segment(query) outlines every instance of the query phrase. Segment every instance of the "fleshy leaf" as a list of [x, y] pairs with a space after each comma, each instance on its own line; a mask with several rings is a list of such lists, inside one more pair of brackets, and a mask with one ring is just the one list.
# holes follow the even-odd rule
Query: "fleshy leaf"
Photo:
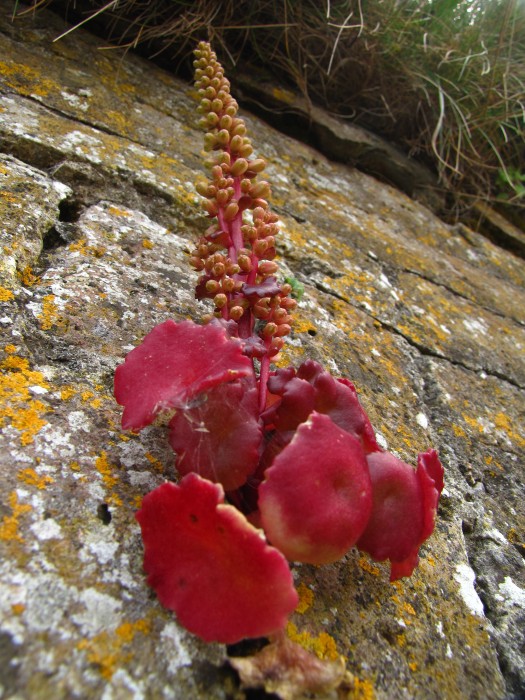
[[259, 457], [259, 448], [261, 440], [261, 429], [258, 418], [258, 392], [254, 380], [249, 378], [219, 385], [198, 397], [202, 400], [194, 406], [178, 411], [170, 422], [170, 444], [177, 453], [177, 469], [183, 475], [193, 471], [212, 481], [221, 483], [225, 490], [235, 490], [246, 482], [248, 475], [255, 470]]
[[221, 383], [252, 374], [253, 370], [249, 359], [243, 355], [241, 342], [228, 337], [224, 329], [219, 324], [198, 325], [190, 321], [176, 322], [168, 320], [153, 329], [144, 339], [140, 345], [132, 350], [115, 372], [114, 391], [117, 402], [124, 406], [122, 429], [138, 430], [151, 423], [160, 412], [180, 407], [197, 394]]
[[296, 373], [292, 368], [278, 370], [269, 378], [268, 389], [273, 394], [280, 395], [281, 401], [277, 403], [263, 416], [266, 423], [270, 423], [279, 431], [289, 431], [295, 429], [309, 414], [311, 410], [328, 415], [339, 427], [358, 438], [367, 454], [380, 449], [376, 441], [374, 431], [366, 413], [360, 403], [354, 385], [346, 379], [336, 379], [316, 362], [309, 360], [300, 365]]
[[136, 517], [141, 526], [145, 549], [144, 566], [150, 584], [164, 606], [175, 611], [181, 624], [206, 641], [216, 641], [228, 644], [237, 642], [244, 638], [266, 636], [282, 629], [298, 601], [288, 564], [280, 552], [267, 544], [261, 532], [255, 529], [234, 506], [223, 504], [223, 488], [192, 473], [183, 478], [180, 484], [165, 483], [147, 495]]
[[329, 563], [338, 559], [355, 543], [365, 529], [372, 507], [371, 485], [365, 455], [359, 440], [340, 428], [327, 416], [314, 412], [305, 423], [300, 425], [291, 442], [281, 451], [265, 474], [265, 480], [259, 488], [259, 507], [262, 522], [269, 541], [291, 560], [317, 564]]
[[439, 496], [443, 487], [443, 469], [434, 449], [418, 456], [418, 467], [416, 471], [412, 467], [386, 452], [374, 453], [367, 456], [373, 491], [373, 508], [371, 517], [363, 534], [356, 544], [360, 549], [366, 551], [377, 561], [391, 560], [391, 580], [411, 575], [418, 563], [418, 553], [421, 545], [433, 532]]

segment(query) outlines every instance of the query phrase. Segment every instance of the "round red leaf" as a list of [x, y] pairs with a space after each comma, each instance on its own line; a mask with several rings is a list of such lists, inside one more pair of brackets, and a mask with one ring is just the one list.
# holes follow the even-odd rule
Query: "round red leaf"
[[359, 440], [337, 426], [328, 416], [314, 412], [305, 423], [300, 425], [291, 442], [281, 451], [265, 474], [265, 480], [259, 489], [259, 505], [263, 526], [270, 542], [291, 560], [317, 564], [329, 563], [338, 559], [356, 542], [366, 526], [372, 507], [371, 485], [365, 455]]
[[150, 584], [164, 606], [175, 611], [180, 622], [191, 632], [208, 641], [234, 643], [244, 638], [265, 636], [282, 629], [298, 601], [288, 564], [280, 552], [267, 544], [261, 532], [252, 526], [235, 507], [223, 504], [223, 488], [192, 473], [182, 479], [179, 485], [165, 483], [146, 496], [136, 517], [141, 526], [145, 549], [144, 566]]

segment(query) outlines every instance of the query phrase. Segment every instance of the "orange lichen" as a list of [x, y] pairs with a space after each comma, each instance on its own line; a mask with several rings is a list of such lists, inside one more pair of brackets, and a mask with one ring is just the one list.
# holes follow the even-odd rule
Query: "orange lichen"
[[162, 473], [164, 469], [164, 465], [163, 464], [158, 458], [154, 457], [155, 456], [148, 452], [144, 454], [146, 455], [145, 456], [150, 463], [155, 469], [155, 470], [160, 472], [161, 473]]
[[71, 386], [66, 385], [60, 388], [60, 398], [63, 400], [68, 400], [73, 397], [76, 393], [76, 389], [75, 388]]
[[154, 248], [154, 243], [148, 239], [143, 239], [142, 242], [142, 247], [146, 249], [150, 249]]
[[0, 287], [0, 302], [6, 302], [10, 301], [14, 299], [14, 295], [12, 291], [4, 287]]
[[299, 602], [295, 610], [298, 614], [303, 614], [313, 605], [314, 595], [311, 589], [310, 589], [302, 583], [297, 587], [297, 592], [299, 596]]
[[0, 61], [0, 73], [4, 78], [6, 85], [14, 89], [21, 95], [35, 95], [39, 97], [45, 97], [51, 92], [60, 93], [59, 86], [54, 82], [44, 77], [44, 75], [33, 67], [16, 62], [10, 61], [8, 62]]
[[5, 425], [7, 418], [13, 427], [21, 432], [20, 439], [23, 445], [28, 445], [47, 422], [41, 417], [50, 409], [42, 402], [32, 398], [31, 388], [37, 386], [43, 389], [48, 389], [49, 387], [41, 372], [30, 370], [28, 360], [10, 353], [0, 364], [3, 372], [0, 376], [0, 427]]
[[362, 680], [354, 676], [353, 679], [353, 686], [348, 695], [348, 700], [374, 700], [375, 696], [373, 684], [367, 680]]
[[358, 563], [361, 569], [375, 576], [380, 575], [380, 569], [372, 564], [364, 555], [359, 558]]
[[100, 673], [104, 679], [110, 680], [117, 669], [131, 660], [131, 653], [124, 653], [123, 647], [131, 643], [138, 632], [145, 635], [150, 634], [151, 624], [147, 619], [140, 619], [133, 623], [125, 622], [117, 628], [112, 633], [104, 631], [90, 639], [83, 639], [77, 645], [78, 650], [85, 651], [89, 662], [97, 666]]
[[13, 614], [18, 616], [22, 614], [25, 610], [25, 605], [21, 603], [16, 603], [11, 605], [11, 610]]
[[337, 660], [340, 656], [337, 651], [335, 640], [325, 632], [321, 632], [318, 636], [313, 636], [307, 631], [300, 632], [294, 623], [288, 622], [286, 629], [286, 633], [288, 637], [308, 651], [313, 652], [319, 659]]
[[50, 330], [53, 326], [62, 327], [64, 324], [64, 320], [61, 315], [56, 304], [54, 294], [50, 294], [43, 297], [42, 302], [42, 309], [41, 314], [37, 317], [40, 321], [40, 326], [42, 330]]
[[6, 541], [16, 541], [23, 543], [24, 541], [18, 530], [20, 516], [32, 510], [32, 506], [19, 503], [16, 491], [14, 491], [9, 494], [8, 502], [13, 514], [4, 516], [0, 525], [0, 539]]
[[77, 252], [85, 256], [92, 256], [98, 258], [102, 257], [105, 253], [107, 249], [102, 246], [93, 246], [88, 244], [86, 239], [83, 238], [69, 245], [69, 251], [73, 252]]
[[512, 429], [511, 423], [509, 417], [500, 411], [499, 413], [495, 415], [494, 420], [497, 429], [502, 431], [506, 433], [507, 437], [518, 446], [522, 447], [525, 446], [525, 439], [520, 435]]
[[112, 489], [118, 481], [119, 477], [114, 475], [113, 472], [115, 466], [109, 463], [106, 452], [102, 450], [102, 453], [96, 458], [95, 462], [95, 466], [98, 472], [101, 474], [103, 483], [110, 489]]
[[24, 286], [29, 287], [33, 286], [39, 282], [40, 278], [35, 275], [29, 265], [27, 265], [21, 270], [17, 270], [17, 276], [19, 280]]
[[22, 470], [17, 474], [17, 478], [27, 484], [27, 485], [34, 486], [40, 490], [44, 490], [49, 484], [54, 483], [54, 479], [48, 475], [41, 475], [37, 473], [33, 468], [27, 468]]
[[128, 217], [132, 215], [129, 211], [121, 209], [111, 204], [108, 208], [108, 214], [113, 215], [111, 216]]

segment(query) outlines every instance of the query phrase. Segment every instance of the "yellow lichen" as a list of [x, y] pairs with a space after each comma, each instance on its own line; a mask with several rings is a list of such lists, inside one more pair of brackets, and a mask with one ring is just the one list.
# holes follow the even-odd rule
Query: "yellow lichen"
[[150, 249], [154, 248], [154, 243], [148, 239], [143, 239], [142, 242], [142, 247], [146, 249]]
[[113, 216], [124, 217], [129, 217], [132, 215], [129, 211], [121, 209], [113, 205], [110, 205], [107, 210], [109, 214]]
[[4, 287], [0, 287], [0, 302], [6, 302], [10, 301], [14, 299], [14, 295], [12, 291]]
[[150, 463], [155, 469], [155, 470], [160, 472], [162, 473], [164, 469], [164, 465], [163, 464], [158, 458], [154, 457], [155, 456], [148, 452], [144, 454], [146, 455], [145, 456]]
[[308, 651], [313, 652], [319, 659], [337, 660], [340, 656], [337, 651], [335, 640], [325, 632], [321, 632], [318, 636], [313, 636], [307, 631], [300, 632], [294, 623], [288, 622], [286, 629], [286, 633], [288, 637]]
[[20, 281], [24, 286], [29, 287], [33, 286], [40, 281], [39, 277], [35, 276], [30, 266], [26, 265], [22, 270], [17, 270], [17, 276]]
[[96, 458], [95, 462], [95, 466], [98, 472], [101, 474], [103, 483], [110, 489], [112, 489], [118, 481], [119, 477], [114, 475], [113, 472], [115, 466], [109, 463], [106, 452], [102, 451], [100, 455]]
[[0, 539], [6, 541], [16, 541], [23, 543], [24, 541], [18, 530], [20, 516], [32, 510], [31, 506], [27, 504], [23, 504], [19, 503], [16, 491], [14, 491], [9, 494], [8, 502], [13, 514], [4, 516], [0, 525]]
[[42, 330], [50, 330], [53, 326], [62, 327], [64, 326], [64, 320], [61, 315], [56, 304], [54, 294], [50, 294], [43, 297], [42, 302], [42, 309], [41, 314], [37, 317], [40, 321], [40, 326]]
[[297, 592], [299, 596], [299, 602], [295, 610], [298, 614], [303, 614], [311, 607], [313, 603], [314, 597], [312, 590], [302, 583], [297, 587]]
[[20, 440], [23, 445], [28, 445], [46, 423], [42, 416], [51, 409], [42, 402], [32, 398], [31, 388], [37, 386], [43, 389], [49, 389], [48, 385], [43, 376], [40, 372], [30, 370], [28, 360], [10, 353], [0, 365], [3, 372], [0, 376], [0, 427], [6, 424], [7, 418], [13, 427], [20, 431]]
[[89, 662], [97, 666], [103, 678], [109, 680], [120, 666], [129, 662], [132, 654], [124, 652], [124, 647], [132, 642], [137, 633], [146, 635], [150, 633], [151, 627], [150, 621], [146, 619], [140, 619], [133, 623], [125, 622], [111, 632], [104, 631], [90, 639], [83, 639], [77, 645], [78, 650], [85, 651]]
[[353, 679], [353, 687], [350, 692], [348, 696], [348, 700], [374, 700], [375, 695], [373, 685], [370, 681], [366, 680], [362, 680], [354, 676]]
[[73, 397], [76, 393], [76, 389], [70, 385], [66, 385], [60, 388], [60, 398], [63, 400], [68, 400]]
[[37, 473], [33, 468], [27, 468], [22, 470], [17, 474], [17, 478], [27, 484], [27, 485], [34, 486], [40, 490], [44, 490], [48, 485], [54, 482], [54, 479], [48, 475], [41, 475]]
[[98, 258], [102, 257], [105, 253], [107, 249], [102, 246], [93, 246], [88, 244], [86, 239], [83, 238], [69, 245], [69, 252], [77, 252], [85, 256], [92, 256]]
[[515, 443], [516, 445], [521, 447], [525, 446], [525, 439], [519, 434], [512, 429], [511, 423], [509, 417], [500, 411], [494, 418], [495, 424], [497, 429], [505, 432], [509, 439]]
[[369, 560], [365, 556], [361, 556], [358, 562], [359, 566], [365, 571], [373, 575], [378, 576], [380, 573], [380, 569], [377, 567], [371, 564]]

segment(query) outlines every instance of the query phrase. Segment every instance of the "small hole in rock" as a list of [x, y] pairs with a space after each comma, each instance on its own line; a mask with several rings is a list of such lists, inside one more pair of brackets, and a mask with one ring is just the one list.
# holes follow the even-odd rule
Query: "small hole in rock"
[[312, 337], [315, 337], [317, 335], [317, 331], [314, 329], [308, 329], [307, 333]]
[[111, 513], [107, 504], [105, 503], [100, 503], [97, 509], [97, 516], [105, 525], [109, 525], [111, 523], [112, 517]]

